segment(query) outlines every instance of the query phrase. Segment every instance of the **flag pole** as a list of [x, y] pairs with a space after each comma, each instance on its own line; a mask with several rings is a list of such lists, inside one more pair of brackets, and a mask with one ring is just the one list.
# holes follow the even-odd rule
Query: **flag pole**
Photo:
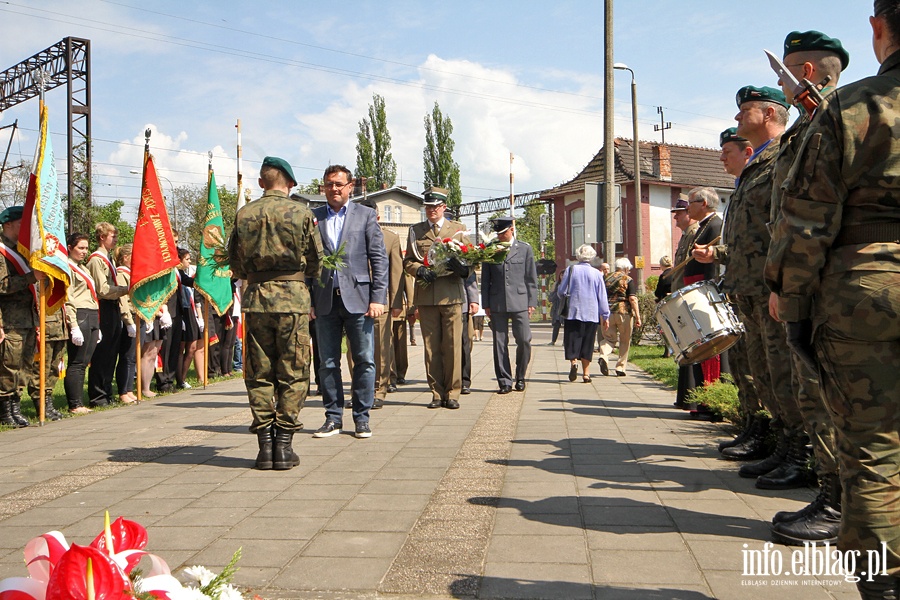
[[[135, 310], [135, 317], [137, 329], [136, 338], [136, 366], [137, 388], [137, 398], [139, 402], [142, 401], [142, 391], [143, 387], [142, 380], [142, 355], [141, 338], [143, 325], [142, 325], [140, 313]], [[145, 179], [147, 159], [149, 155], [149, 140], [152, 132], [150, 128], [145, 129], [145, 138], [144, 159], [142, 164], [141, 189], [141, 197], [143, 197], [143, 187]], [[138, 215], [138, 220], [140, 219], [140, 215]]]
[[[46, 325], [46, 298], [44, 294], [45, 287], [41, 281], [36, 282], [39, 307], [39, 326], [38, 330], [39, 340], [39, 393], [38, 412], [39, 426], [43, 427], [45, 419], [46, 408], [45, 404], [46, 366], [46, 342], [47, 338]], [[39, 124], [43, 113], [44, 98], [45, 74], [41, 70], [40, 75]], [[48, 123], [46, 135], [49, 135], [49, 125]]]
[[[203, 304], [202, 317], [204, 325], [203, 329], [204, 335], [204, 358], [202, 368], [203, 372], [201, 378], [205, 389], [208, 381], [209, 345], [209, 316], [210, 300], [207, 298]], [[207, 197], [209, 197], [210, 191], [211, 181], [210, 174], [213, 172], [212, 161], [213, 152], [209, 150], [208, 155]], [[201, 244], [203, 243], [201, 239]]]
[[237, 211], [245, 204], [243, 191], [242, 160], [241, 122], [241, 120], [237, 119], [236, 127], [237, 131]]

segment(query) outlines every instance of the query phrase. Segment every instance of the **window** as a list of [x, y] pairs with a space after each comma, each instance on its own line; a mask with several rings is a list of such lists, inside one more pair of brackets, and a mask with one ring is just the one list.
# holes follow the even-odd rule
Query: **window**
[[384, 211], [384, 218], [386, 222], [393, 222], [392, 206], [388, 205], [385, 205], [383, 209]]
[[570, 255], [574, 257], [575, 250], [583, 244], [584, 244], [584, 211], [583, 207], [578, 209], [575, 209], [570, 212], [570, 236], [571, 242]]
[[402, 207], [398, 206], [396, 207], [395, 208], [395, 221], [393, 222], [401, 223], [403, 222], [402, 215]]

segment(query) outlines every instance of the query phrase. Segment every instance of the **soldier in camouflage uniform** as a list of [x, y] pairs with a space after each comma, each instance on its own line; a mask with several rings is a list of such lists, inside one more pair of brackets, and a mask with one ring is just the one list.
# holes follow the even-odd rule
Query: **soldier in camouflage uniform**
[[[878, 75], [840, 88], [829, 97], [827, 106], [818, 108], [783, 187], [782, 209], [775, 227], [765, 273], [768, 286], [778, 295], [777, 314], [788, 326], [788, 339], [819, 374], [823, 392], [837, 432], [839, 464], [843, 490], [839, 548], [862, 553], [857, 563], [859, 574], [866, 573], [857, 584], [863, 599], [897, 598], [900, 593], [900, 386], [900, 187], [900, 138], [895, 130], [900, 114], [900, 0], [876, 0], [872, 24], [874, 53], [881, 65]], [[886, 554], [886, 564], [869, 563], [867, 552]]]
[[23, 206], [12, 206], [0, 213], [0, 223], [2, 230], [0, 269], [0, 313], [3, 317], [5, 338], [0, 345], [0, 424], [18, 427], [28, 427], [28, 420], [21, 415], [19, 390], [27, 384], [28, 362], [32, 360], [36, 347], [36, 329], [38, 322], [33, 284], [48, 279], [44, 273], [31, 270], [26, 260], [16, 250], [23, 211]]
[[739, 476], [757, 479], [756, 486], [765, 489], [787, 489], [805, 486], [809, 480], [807, 443], [791, 377], [790, 352], [786, 347], [784, 327], [768, 313], [768, 291], [762, 275], [770, 240], [767, 228], [772, 192], [772, 169], [779, 150], [779, 138], [786, 126], [789, 106], [782, 92], [774, 88], [747, 86], [737, 92], [737, 134], [750, 142], [754, 152], [741, 174], [737, 187], [726, 209], [722, 243], [716, 247], [698, 246], [692, 253], [699, 262], [722, 261], [726, 266], [722, 287], [737, 304], [746, 332], [744, 336], [750, 366], [760, 401], [777, 421], [778, 444], [773, 454], [759, 462], [742, 465]]
[[[44, 389], [45, 407], [45, 417], [52, 421], [57, 421], [63, 417], [55, 408], [53, 402], [53, 391], [60, 374], [60, 367], [63, 363], [68, 339], [68, 334], [63, 316], [64, 312], [62, 308], [52, 314], [45, 314], [45, 334], [40, 340], [46, 344], [45, 357], [45, 385]], [[28, 363], [29, 371], [27, 378], [27, 390], [38, 414], [40, 394], [39, 361], [37, 357]]]
[[292, 448], [293, 434], [303, 426], [297, 418], [308, 394], [310, 359], [309, 316], [311, 303], [308, 286], [319, 280], [323, 250], [315, 219], [307, 206], [288, 197], [289, 190], [297, 183], [287, 161], [274, 157], [265, 157], [260, 171], [259, 184], [265, 191], [261, 198], [244, 206], [238, 213], [229, 243], [230, 265], [235, 277], [248, 280], [242, 300], [245, 323], [246, 362], [244, 370], [253, 421], [250, 430], [258, 435], [259, 451], [256, 461], [256, 468], [286, 470], [300, 463]]
[[[773, 538], [777, 541], [799, 546], [808, 541], [836, 541], [840, 522], [841, 492], [838, 470], [835, 434], [831, 417], [826, 408], [819, 389], [818, 374], [809, 369], [797, 353], [792, 353], [792, 374], [805, 430], [811, 441], [815, 459], [815, 471], [820, 481], [820, 491], [816, 499], [801, 511], [777, 513], [773, 519]], [[838, 84], [840, 74], [849, 62], [849, 56], [840, 41], [817, 31], [793, 32], [787, 35], [784, 44], [784, 64], [798, 80], [806, 79], [814, 84], [828, 85], [822, 91], [823, 95], [829, 94]], [[770, 228], [778, 221], [782, 202], [782, 183], [786, 178], [810, 122], [809, 113], [800, 106], [800, 118], [783, 134], [773, 173], [773, 192], [770, 215]], [[794, 92], [783, 81], [779, 81], [788, 101], [794, 103]], [[770, 296], [769, 313], [776, 319], [775, 304], [776, 297], [773, 292]]]

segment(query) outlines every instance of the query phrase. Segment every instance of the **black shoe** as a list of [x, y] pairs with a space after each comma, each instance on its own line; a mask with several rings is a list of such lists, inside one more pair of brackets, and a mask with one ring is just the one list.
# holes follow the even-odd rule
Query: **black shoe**
[[524, 380], [517, 380], [514, 387], [515, 391], [523, 391], [526, 389], [526, 385]]
[[326, 420], [322, 427], [321, 427], [313, 433], [313, 438], [326, 438], [341, 432], [341, 424], [338, 424], [330, 420]]
[[737, 446], [747, 439], [753, 429], [756, 418], [752, 416], [745, 418], [744, 425], [739, 434], [730, 440], [724, 441], [719, 443], [717, 448], [720, 453], [726, 448]]
[[805, 507], [798, 511], [780, 511], [773, 516], [772, 524], [784, 523], [797, 520], [805, 517], [809, 514], [820, 511], [823, 507], [828, 506], [840, 510], [841, 494], [842, 486], [839, 478], [836, 473], [830, 473], [821, 476], [820, 482], [819, 491], [815, 499]]
[[14, 421], [17, 428], [21, 428], [28, 427], [30, 424], [27, 418], [22, 415], [20, 411], [20, 398], [13, 398], [10, 402], [10, 414], [13, 421]]
[[739, 476], [745, 478], [757, 478], [770, 472], [783, 464], [788, 450], [788, 437], [783, 427], [778, 427], [776, 449], [768, 456], [760, 461], [743, 465], [738, 472]]
[[382, 409], [384, 404], [384, 400], [382, 399], [376, 398], [373, 403], [372, 409]]
[[398, 388], [397, 387], [395, 384], [389, 384], [387, 387], [387, 393], [392, 393], [396, 392]]
[[603, 357], [599, 357], [598, 362], [602, 375], [609, 376], [609, 370], [607, 361]]
[[624, 377], [626, 376], [626, 372], [625, 371], [617, 370], [615, 372], [617, 377]]
[[469, 386], [463, 386], [461, 389], [461, 394], [464, 395], [468, 395], [472, 392], [471, 391]]
[[292, 448], [292, 439], [295, 432], [282, 429], [278, 427], [274, 427], [273, 462], [273, 469], [278, 470], [289, 470], [299, 464], [299, 458]]
[[[51, 421], [57, 421], [62, 419], [62, 414], [57, 410], [53, 404], [51, 394], [47, 394], [45, 397], [45, 403], [44, 408], [45, 418]], [[40, 415], [39, 405], [39, 401], [33, 401], [36, 413], [36, 415]]]
[[451, 399], [447, 400], [443, 402], [443, 407], [454, 410], [460, 408], [460, 405], [458, 401]]
[[857, 583], [857, 588], [860, 594], [861, 600], [896, 600], [900, 599], [900, 578], [883, 575], [869, 575], [860, 579]]
[[511, 393], [512, 391], [512, 387], [508, 385], [501, 385], [498, 393], [502, 395]]
[[766, 441], [770, 430], [770, 419], [766, 417], [756, 417], [751, 424], [749, 432], [746, 438], [738, 444], [725, 448], [720, 451], [723, 458], [730, 460], [759, 460], [766, 457], [768, 454]]
[[771, 489], [780, 490], [804, 487], [810, 483], [811, 474], [808, 463], [811, 452], [808, 447], [809, 439], [803, 431], [794, 431], [789, 434], [788, 451], [782, 464], [757, 479], [756, 487], [762, 489]]
[[437, 398], [435, 398], [428, 404], [428, 408], [430, 409], [434, 409], [441, 408], [442, 404], [442, 400]]
[[405, 385], [409, 383], [409, 382], [406, 378], [402, 377], [398, 377], [396, 381], [397, 386], [398, 385]]
[[570, 382], [574, 382], [576, 380], [577, 376], [577, 366], [576, 364], [572, 364], [570, 370], [568, 377], [568, 378]]
[[361, 421], [356, 423], [355, 432], [355, 437], [360, 438], [368, 438], [372, 436], [372, 433], [370, 428], [368, 422], [363, 422]]
[[700, 405], [695, 409], [690, 411], [691, 418], [710, 422], [720, 422], [724, 419], [722, 416], [712, 411], [706, 405]]
[[168, 384], [158, 385], [156, 390], [158, 394], [169, 394], [174, 393], [175, 389], [174, 385], [170, 383], [166, 383]]
[[270, 425], [263, 428], [259, 428], [256, 433], [258, 438], [259, 451], [255, 463], [255, 467], [260, 470], [271, 470], [273, 467], [273, 446], [274, 442], [273, 433], [273, 427]]

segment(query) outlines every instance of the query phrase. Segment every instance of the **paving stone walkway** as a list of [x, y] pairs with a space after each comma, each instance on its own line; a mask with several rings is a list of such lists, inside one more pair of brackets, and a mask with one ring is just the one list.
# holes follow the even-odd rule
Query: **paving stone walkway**
[[[420, 346], [410, 348], [411, 384], [388, 396], [384, 409], [372, 413], [373, 438], [360, 440], [347, 433], [320, 440], [310, 435], [324, 420], [320, 399], [311, 397], [301, 416], [307, 427], [294, 438], [301, 465], [287, 472], [253, 470], [257, 439], [247, 431], [249, 415], [242, 381], [235, 380], [56, 423], [0, 433], [0, 578], [26, 575], [21, 551], [27, 540], [51, 530], [61, 530], [70, 542], [88, 544], [102, 527], [104, 510], [138, 521], [149, 529], [149, 551], [164, 557], [172, 568], [197, 564], [220, 570], [239, 546], [243, 553], [236, 583], [265, 599], [498, 598], [741, 600], [746, 598], [857, 599], [854, 585], [826, 575], [789, 575], [793, 548], [767, 546], [770, 517], [779, 510], [800, 508], [813, 498], [812, 490], [762, 491], [736, 475], [737, 464], [719, 460], [714, 444], [728, 435], [724, 425], [695, 422], [671, 406], [675, 395], [632, 366], [625, 378], [594, 376], [592, 383], [569, 383], [561, 346], [548, 347], [549, 327], [536, 326], [534, 353], [526, 392], [496, 395], [489, 336], [473, 345], [473, 394], [462, 397], [460, 410], [430, 410]], [[751, 556], [775, 568], [776, 555], [782, 560], [781, 575], [745, 575]]]

